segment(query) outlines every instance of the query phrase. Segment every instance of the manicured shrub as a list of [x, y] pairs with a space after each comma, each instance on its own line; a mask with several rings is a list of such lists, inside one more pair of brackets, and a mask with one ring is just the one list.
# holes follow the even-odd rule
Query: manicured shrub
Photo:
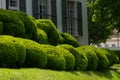
[[85, 54], [84, 50], [79, 48], [78, 46], [77, 50], [79, 51], [79, 59], [80, 57], [79, 61], [80, 59], [79, 63], [76, 64], [79, 64], [79, 67], [77, 67], [77, 70], [86, 70], [86, 69], [88, 65], [88, 60], [86, 55]]
[[48, 40], [51, 45], [56, 45], [62, 42], [62, 38], [58, 31], [56, 27], [52, 21], [48, 19], [40, 19], [36, 20], [37, 27], [40, 29], [44, 30], [46, 33], [48, 37]]
[[97, 49], [96, 53], [97, 52], [98, 61], [98, 65], [97, 69], [99, 70], [103, 70], [108, 68], [110, 64], [110, 63], [106, 55], [106, 51], [105, 50]]
[[24, 62], [25, 67], [33, 67], [44, 68], [47, 62], [47, 54], [45, 50], [46, 49], [44, 49], [41, 47], [39, 46], [41, 45], [31, 40], [24, 39], [23, 42], [24, 40], [24, 44], [26, 48], [26, 55], [25, 64]]
[[66, 70], [74, 70], [75, 64], [75, 57], [71, 54], [73, 53], [71, 53], [67, 50], [58, 46], [57, 45], [57, 49], [61, 55], [62, 53], [65, 58], [66, 62]]
[[66, 68], [66, 62], [64, 57], [63, 54], [60, 53], [58, 49], [57, 51], [57, 48], [55, 46], [47, 45], [42, 45], [42, 46], [47, 52], [47, 64], [45, 68], [49, 69], [60, 70], [65, 70]]
[[3, 28], [3, 24], [0, 20], [0, 34], [2, 34]]
[[120, 50], [112, 50], [117, 56], [119, 58], [119, 62], [118, 62], [120, 65]]
[[36, 42], [40, 43], [41, 44], [48, 44], [48, 39], [47, 35], [43, 30], [37, 29], [37, 37]]
[[75, 47], [76, 47], [80, 46], [77, 40], [71, 35], [67, 33], [61, 33], [61, 35], [63, 38], [63, 43], [61, 44], [69, 44]]
[[37, 29], [36, 25], [34, 21], [34, 18], [30, 16], [29, 16], [25, 13], [24, 12], [14, 11], [14, 14], [23, 22], [25, 29], [25, 33], [24, 38], [35, 40], [36, 40], [37, 34]]
[[22, 40], [22, 39], [17, 38], [10, 36], [1, 35], [0, 37], [0, 41], [4, 42], [9, 43], [15, 47], [16, 53], [17, 55], [18, 53], [18, 61], [17, 59], [16, 64], [15, 62], [13, 67], [22, 67], [26, 56], [26, 48], [23, 43]]
[[13, 67], [13, 65], [17, 62], [18, 58], [18, 55], [14, 45], [11, 44], [11, 43], [0, 41], [0, 67]]
[[1, 10], [0, 8], [0, 20], [3, 24], [3, 30], [2, 34], [5, 35], [3, 34], [7, 35], [11, 35], [17, 37], [23, 37], [25, 33], [25, 30], [23, 22], [14, 14], [14, 11], [5, 10]]
[[80, 59], [81, 55], [78, 50], [71, 45], [67, 44], [60, 44], [62, 45], [58, 45], [58, 46], [67, 50], [72, 53], [75, 58], [75, 65], [74, 69], [76, 70], [80, 68], [81, 66], [81, 62], [80, 64], [81, 60], [81, 57]]
[[119, 62], [119, 58], [112, 50], [106, 49], [102, 49], [106, 51], [106, 55], [109, 60], [110, 64], [109, 66], [111, 66], [118, 63]]
[[98, 65], [98, 58], [95, 52], [88, 47], [90, 46], [82, 46], [80, 47], [79, 48], [79, 49], [83, 49], [85, 54], [86, 54], [86, 55], [88, 59], [88, 65], [86, 69], [89, 70], [96, 70]]

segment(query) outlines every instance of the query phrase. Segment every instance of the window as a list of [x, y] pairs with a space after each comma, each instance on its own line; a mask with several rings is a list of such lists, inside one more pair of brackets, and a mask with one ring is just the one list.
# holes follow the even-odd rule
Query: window
[[73, 35], [74, 33], [74, 2], [68, 1], [67, 6], [67, 32]]
[[9, 0], [9, 9], [15, 10], [19, 10], [19, 0]]
[[47, 0], [39, 0], [38, 4], [39, 8], [38, 7], [39, 14], [39, 18], [48, 18], [47, 5], [48, 4]]
[[105, 47], [109, 47], [109, 45], [107, 44], [105, 44]]
[[112, 47], [115, 47], [117, 45], [113, 44], [112, 43]]

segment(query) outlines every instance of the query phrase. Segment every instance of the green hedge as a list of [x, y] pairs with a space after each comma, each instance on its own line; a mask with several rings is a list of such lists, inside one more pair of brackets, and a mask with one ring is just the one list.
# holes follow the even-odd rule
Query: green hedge
[[120, 50], [112, 50], [118, 57], [119, 58], [119, 62], [118, 62], [120, 65]]
[[0, 20], [0, 34], [2, 34], [3, 30], [3, 24]]
[[18, 55], [14, 45], [11, 44], [11, 43], [0, 41], [0, 67], [13, 67], [15, 63], [16, 63], [18, 59]]
[[47, 62], [47, 54], [45, 50], [44, 48], [43, 50], [42, 46], [41, 48], [39, 44], [31, 40], [28, 40], [24, 39], [23, 42], [24, 40], [24, 44], [26, 48], [26, 58], [24, 64], [25, 67], [33, 67], [44, 68]]
[[17, 37], [23, 37], [25, 33], [25, 30], [23, 22], [15, 15], [17, 14], [14, 14], [14, 11], [4, 10], [0, 9], [0, 20], [3, 24], [3, 29], [2, 34], [5, 35], [3, 34], [7, 35], [11, 35]]
[[79, 48], [80, 47], [76, 48], [79, 52], [79, 59], [80, 57], [79, 61], [80, 59], [79, 63], [76, 64], [79, 64], [79, 67], [77, 67], [77, 70], [86, 70], [86, 69], [88, 65], [88, 60], [86, 55], [85, 54], [84, 50]]
[[58, 46], [57, 45], [57, 49], [61, 55], [62, 53], [65, 58], [66, 62], [66, 70], [74, 70], [75, 64], [75, 57], [71, 54], [73, 53], [71, 53], [67, 50]]
[[15, 47], [16, 53], [13, 53], [19, 56], [18, 57], [18, 58], [16, 62], [15, 62], [13, 67], [22, 67], [26, 56], [26, 48], [22, 42], [21, 39], [10, 36], [1, 35], [0, 37], [0, 41], [3, 42], [5, 42], [9, 44], [9, 43], [13, 46]]
[[36, 20], [37, 27], [40, 29], [44, 30], [46, 33], [48, 37], [48, 40], [51, 45], [56, 45], [62, 42], [62, 38], [58, 31], [56, 27], [52, 21], [48, 19], [40, 19]]
[[34, 21], [34, 18], [30, 16], [29, 16], [25, 13], [24, 12], [14, 11], [15, 15], [24, 23], [25, 30], [25, 34], [24, 38], [33, 39], [31, 40], [36, 40], [37, 34], [37, 27]]
[[48, 45], [42, 45], [42, 46], [47, 52], [47, 64], [45, 68], [50, 69], [61, 70], [65, 70], [66, 68], [66, 61], [63, 55], [63, 54], [60, 53], [58, 49], [54, 46]]
[[110, 64], [109, 66], [111, 66], [118, 63], [119, 62], [119, 58], [112, 50], [106, 49], [102, 49], [106, 51], [106, 56], [108, 57]]
[[48, 38], [46, 33], [42, 30], [41, 29], [37, 29], [37, 37], [35, 41], [41, 44], [48, 44]]
[[83, 49], [88, 59], [88, 65], [86, 69], [89, 70], [96, 70], [98, 66], [98, 59], [97, 55], [94, 51], [89, 48], [91, 46], [81, 46], [83, 47], [79, 47], [79, 49]]
[[62, 44], [67, 44], [71, 45], [75, 47], [79, 47], [80, 46], [77, 40], [71, 35], [67, 33], [61, 33], [62, 38], [63, 36], [63, 40]]

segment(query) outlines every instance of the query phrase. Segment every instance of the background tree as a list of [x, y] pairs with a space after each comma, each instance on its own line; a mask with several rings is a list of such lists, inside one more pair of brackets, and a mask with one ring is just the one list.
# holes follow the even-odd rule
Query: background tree
[[112, 31], [114, 28], [118, 29], [118, 32], [120, 32], [120, 8], [119, 10], [120, 6], [120, 1], [118, 0], [113, 0], [115, 1], [111, 0], [88, 0], [87, 3], [88, 9], [88, 13], [89, 29], [89, 43], [92, 44], [98, 44], [102, 42], [105, 42], [107, 38], [109, 38], [110, 35], [112, 35]]

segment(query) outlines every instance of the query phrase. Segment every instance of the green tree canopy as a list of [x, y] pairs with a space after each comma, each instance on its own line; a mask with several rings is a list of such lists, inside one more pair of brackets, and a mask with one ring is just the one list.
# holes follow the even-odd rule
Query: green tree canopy
[[89, 24], [89, 43], [96, 44], [98, 44], [102, 42], [105, 42], [108, 37], [112, 34], [112, 30], [115, 28], [118, 29], [119, 33], [120, 31], [120, 8], [119, 10], [120, 6], [120, 1], [118, 0], [113, 0], [115, 1], [111, 0], [88, 0], [87, 3], [88, 8]]

